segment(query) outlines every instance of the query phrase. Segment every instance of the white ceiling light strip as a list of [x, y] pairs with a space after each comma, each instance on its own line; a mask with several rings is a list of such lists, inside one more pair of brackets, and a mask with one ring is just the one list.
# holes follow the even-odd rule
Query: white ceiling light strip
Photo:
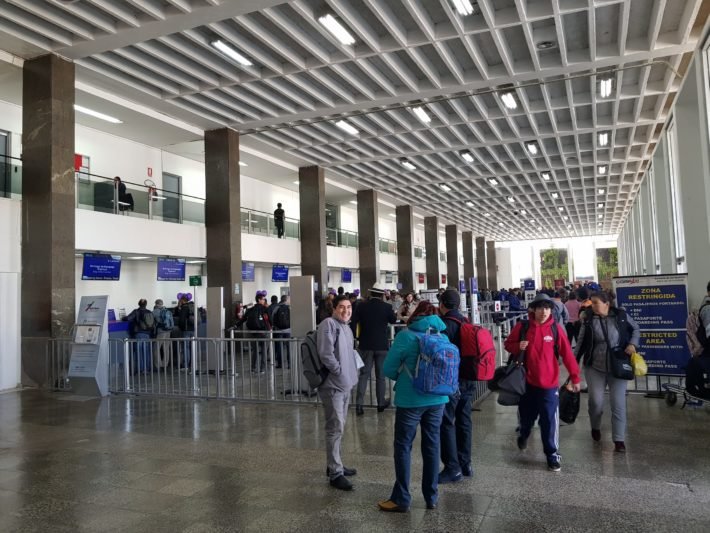
[[354, 45], [356, 41], [350, 32], [331, 14], [327, 14], [318, 18], [318, 22], [322, 24], [341, 44], [348, 46]]

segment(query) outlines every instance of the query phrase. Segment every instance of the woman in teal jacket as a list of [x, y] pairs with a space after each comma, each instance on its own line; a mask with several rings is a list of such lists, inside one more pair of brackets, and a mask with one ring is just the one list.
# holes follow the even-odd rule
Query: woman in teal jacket
[[[422, 492], [426, 501], [427, 509], [435, 509], [438, 501], [438, 482], [440, 439], [440, 428], [444, 407], [448, 400], [448, 396], [428, 395], [420, 394], [414, 389], [410, 375], [414, 375], [418, 357], [420, 353], [419, 336], [432, 330], [432, 334], [439, 334], [447, 327], [437, 314], [437, 308], [427, 301], [421, 301], [408, 321], [408, 329], [402, 331], [396, 336], [384, 362], [384, 372], [387, 377], [395, 381], [395, 402], [396, 410], [394, 445], [394, 455], [396, 479], [390, 498], [378, 504], [380, 509], [387, 512], [408, 512], [411, 502], [409, 487], [412, 444], [416, 435], [417, 426], [421, 425], [421, 445], [423, 464]], [[409, 369], [409, 373], [400, 369], [403, 364]]]

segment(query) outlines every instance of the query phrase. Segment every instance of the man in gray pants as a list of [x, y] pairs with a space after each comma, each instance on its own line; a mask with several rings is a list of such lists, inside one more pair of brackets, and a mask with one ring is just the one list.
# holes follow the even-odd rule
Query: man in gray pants
[[358, 381], [358, 371], [362, 365], [362, 361], [354, 348], [354, 339], [348, 323], [352, 314], [352, 305], [346, 296], [337, 296], [333, 302], [334, 310], [332, 316], [320, 323], [317, 329], [317, 348], [322, 364], [328, 369], [329, 374], [325, 381], [317, 390], [324, 408], [325, 422], [327, 466], [326, 472], [329, 477], [331, 486], [341, 490], [352, 490], [353, 484], [344, 476], [354, 476], [357, 470], [344, 467], [341, 458], [341, 443], [347, 417], [350, 393]]

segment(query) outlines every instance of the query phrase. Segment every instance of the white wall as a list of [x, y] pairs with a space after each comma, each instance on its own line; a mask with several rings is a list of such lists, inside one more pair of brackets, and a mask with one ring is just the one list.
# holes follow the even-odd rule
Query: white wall
[[20, 381], [20, 318], [19, 311], [21, 307], [20, 294], [21, 248], [21, 202], [0, 198], [0, 301], [2, 305], [0, 312], [0, 390], [12, 389], [16, 387]]
[[354, 232], [358, 232], [357, 211], [355, 207], [341, 206], [340, 211], [340, 225], [341, 229], [350, 231]]
[[396, 232], [396, 223], [394, 218], [388, 217], [379, 217], [378, 226], [379, 224], [379, 238], [397, 241]]

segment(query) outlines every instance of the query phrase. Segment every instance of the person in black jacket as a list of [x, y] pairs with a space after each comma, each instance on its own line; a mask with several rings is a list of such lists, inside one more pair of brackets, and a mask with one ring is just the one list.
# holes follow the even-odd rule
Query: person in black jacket
[[383, 365], [388, 349], [388, 325], [396, 323], [396, 316], [391, 305], [383, 300], [384, 290], [380, 284], [376, 283], [370, 290], [370, 299], [358, 305], [353, 321], [360, 326], [359, 345], [359, 351], [365, 364], [360, 373], [357, 389], [356, 404], [356, 415], [364, 415], [363, 405], [365, 393], [374, 362], [376, 379], [376, 392], [378, 412], [384, 411], [391, 402], [385, 398], [386, 385]]
[[[459, 374], [459, 391], [449, 398], [449, 402], [445, 406], [440, 432], [440, 443], [441, 457], [444, 467], [439, 476], [439, 483], [453, 483], [461, 480], [464, 476], [469, 477], [473, 475], [471, 460], [472, 434], [472, 424], [471, 415], [473, 394], [475, 390], [475, 381], [464, 379]], [[460, 301], [460, 294], [454, 289], [449, 288], [440, 297], [439, 311], [446, 326], [444, 332], [452, 343], [461, 348], [460, 330], [461, 324], [467, 320], [459, 311]]]

